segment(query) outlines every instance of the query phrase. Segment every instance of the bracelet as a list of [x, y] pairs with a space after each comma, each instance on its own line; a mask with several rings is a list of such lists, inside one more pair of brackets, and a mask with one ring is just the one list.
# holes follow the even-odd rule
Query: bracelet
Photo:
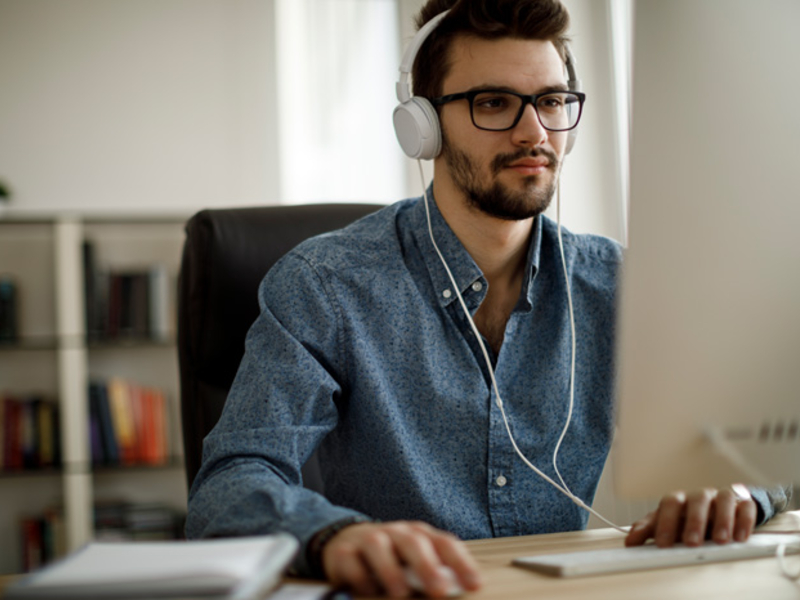
[[372, 522], [372, 520], [363, 516], [353, 516], [335, 522], [322, 529], [315, 534], [308, 544], [306, 551], [307, 562], [312, 576], [321, 579], [325, 579], [325, 574], [322, 562], [322, 553], [326, 544], [336, 535], [345, 528], [352, 525], [368, 522]]

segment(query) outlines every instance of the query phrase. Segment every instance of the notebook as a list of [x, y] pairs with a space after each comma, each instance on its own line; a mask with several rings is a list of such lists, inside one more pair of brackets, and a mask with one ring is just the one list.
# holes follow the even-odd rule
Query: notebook
[[125, 542], [93, 542], [63, 559], [25, 577], [6, 588], [4, 600], [100, 599], [175, 598], [198, 597], [231, 600], [248, 600], [262, 597], [278, 584], [284, 571], [298, 550], [299, 542], [287, 533], [265, 536], [197, 541]]

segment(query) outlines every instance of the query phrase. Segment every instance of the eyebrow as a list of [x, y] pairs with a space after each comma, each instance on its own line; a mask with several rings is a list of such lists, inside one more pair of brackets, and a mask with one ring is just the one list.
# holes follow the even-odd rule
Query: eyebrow
[[[483, 84], [481, 85], [475, 86], [466, 91], [468, 92], [479, 91], [491, 91], [510, 92], [525, 95], [531, 95], [529, 94], [525, 94], [511, 87], [501, 85]], [[539, 90], [535, 95], [558, 92], [566, 92], [571, 91], [566, 84], [555, 84]]]

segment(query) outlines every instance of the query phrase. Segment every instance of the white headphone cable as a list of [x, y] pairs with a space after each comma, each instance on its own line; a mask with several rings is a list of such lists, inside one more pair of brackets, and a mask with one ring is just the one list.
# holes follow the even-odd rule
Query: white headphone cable
[[[586, 510], [608, 525], [627, 535], [628, 529], [619, 526], [602, 516], [569, 490], [556, 468], [556, 473], [564, 486], [560, 485], [530, 462], [518, 447], [511, 431], [490, 359], [481, 335], [476, 326], [468, 309], [453, 275], [435, 240], [432, 229], [428, 197], [421, 160], [417, 160], [423, 189], [423, 194], [429, 234], [433, 246], [446, 272], [465, 315], [480, 347], [488, 370], [496, 398], [495, 402], [501, 412], [505, 427], [514, 450], [524, 463], [539, 476], [569, 498], [573, 503]], [[574, 381], [575, 344], [574, 325], [571, 298], [568, 291], [568, 296], [570, 307], [570, 318], [572, 322], [572, 380]], [[558, 449], [569, 425], [572, 413], [572, 395], [575, 388], [571, 387], [570, 396], [570, 405], [567, 423], [562, 433], [554, 454], [554, 467]], [[566, 265], [564, 261], [563, 246], [561, 240], [560, 213], [559, 209], [559, 225], [558, 232], [559, 242], [562, 247], [562, 260], [566, 274]]]
[[570, 424], [573, 412], [576, 368], [576, 331], [570, 281], [566, 264], [561, 225], [561, 192], [560, 169], [557, 184], [557, 234], [567, 296], [569, 314], [571, 338], [571, 356], [568, 413], [567, 420], [555, 447], [553, 458], [553, 467], [555, 472], [564, 488], [572, 495], [571, 491], [563, 479], [557, 466], [557, 456]]

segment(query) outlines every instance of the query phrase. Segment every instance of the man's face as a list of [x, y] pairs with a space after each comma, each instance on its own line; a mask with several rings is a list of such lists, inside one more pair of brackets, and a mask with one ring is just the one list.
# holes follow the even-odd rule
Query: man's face
[[[487, 131], [476, 128], [471, 121], [469, 100], [459, 100], [441, 106], [440, 114], [444, 140], [442, 154], [436, 161], [437, 170], [444, 168], [469, 205], [487, 214], [506, 220], [521, 220], [536, 216], [546, 209], [552, 197], [567, 138], [567, 132], [550, 132], [543, 128], [530, 104], [526, 105], [521, 119], [513, 129], [505, 131]], [[471, 37], [458, 36], [450, 47], [451, 69], [443, 82], [443, 95], [458, 93], [480, 88], [504, 89], [524, 94], [535, 94], [556, 89], [566, 90], [563, 62], [552, 42], [506, 38], [492, 41]]]

